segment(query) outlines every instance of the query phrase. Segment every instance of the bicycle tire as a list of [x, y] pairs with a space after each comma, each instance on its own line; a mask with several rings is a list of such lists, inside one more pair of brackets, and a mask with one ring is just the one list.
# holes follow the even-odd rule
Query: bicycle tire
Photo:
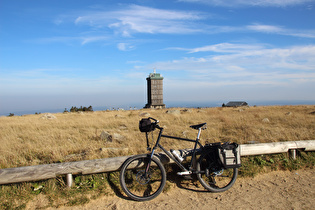
[[197, 173], [197, 177], [202, 186], [208, 190], [212, 192], [218, 193], [219, 192], [223, 192], [231, 188], [235, 182], [238, 174], [238, 169], [236, 168], [231, 168], [227, 169], [223, 168], [215, 154], [213, 150], [209, 150], [202, 153], [197, 163], [197, 171], [199, 171], [199, 173]]
[[150, 166], [149, 167], [148, 173], [144, 173], [150, 158], [148, 155], [141, 155], [135, 156], [130, 158], [126, 160], [122, 166], [120, 174], [120, 184], [123, 190], [127, 196], [134, 200], [139, 201], [145, 201], [150, 200], [158, 196], [162, 191], [165, 185], [166, 181], [166, 174], [165, 169], [162, 163], [156, 157], [152, 157]]

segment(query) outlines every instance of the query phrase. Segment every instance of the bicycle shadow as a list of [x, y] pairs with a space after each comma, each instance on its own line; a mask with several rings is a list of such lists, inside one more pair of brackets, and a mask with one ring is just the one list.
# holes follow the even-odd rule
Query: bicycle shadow
[[126, 196], [123, 194], [121, 188], [120, 190], [119, 176], [119, 172], [111, 172], [107, 174], [107, 181], [110, 187], [113, 191], [117, 197], [127, 200], [133, 201], [132, 199], [127, 196]]
[[[177, 171], [181, 171], [179, 167], [175, 164], [167, 164], [167, 160], [162, 159], [166, 164], [164, 165], [166, 172], [166, 177], [168, 182], [173, 183], [179, 188], [194, 192], [205, 193], [209, 193], [209, 191], [205, 190], [201, 185], [199, 181], [196, 176], [197, 175], [193, 175], [192, 174], [191, 179], [185, 179], [185, 177], [177, 175]], [[121, 188], [119, 179], [120, 171], [115, 171], [117, 172], [112, 172], [108, 173], [107, 177], [107, 181], [110, 187], [113, 191], [117, 197], [127, 200], [133, 201], [135, 201], [124, 194]]]
[[177, 172], [181, 170], [180, 169], [177, 165], [170, 165], [167, 167], [171, 167], [171, 171], [167, 173], [167, 181], [172, 182], [170, 183], [175, 183], [178, 188], [183, 189], [194, 192], [207, 193], [210, 191], [204, 189], [201, 185], [198, 179], [195, 175], [193, 175], [186, 177], [181, 176], [177, 175]]
[[[200, 184], [197, 178], [198, 177], [193, 177], [193, 179], [192, 180], [188, 180], [176, 174], [176, 171], [172, 171], [167, 173], [167, 181], [172, 182], [170, 183], [175, 183], [178, 188], [183, 189], [194, 192], [204, 193], [208, 192], [210, 192], [205, 190], [199, 186]], [[120, 186], [119, 179], [119, 172], [112, 172], [107, 174], [107, 181], [111, 189], [112, 189], [116, 196], [120, 198], [125, 200], [134, 201], [134, 200], [123, 194]]]

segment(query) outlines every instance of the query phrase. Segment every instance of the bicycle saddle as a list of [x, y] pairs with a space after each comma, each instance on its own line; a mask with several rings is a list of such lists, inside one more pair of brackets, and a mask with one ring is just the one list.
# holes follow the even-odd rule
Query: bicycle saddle
[[206, 125], [208, 123], [204, 123], [196, 125], [191, 125], [190, 127], [197, 130], [200, 128], [203, 130], [207, 128]]

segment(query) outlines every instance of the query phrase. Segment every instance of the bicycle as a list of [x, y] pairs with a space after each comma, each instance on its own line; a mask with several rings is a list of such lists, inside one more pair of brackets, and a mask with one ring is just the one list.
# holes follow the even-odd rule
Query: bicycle
[[[238, 172], [238, 168], [241, 166], [240, 161], [239, 146], [235, 143], [215, 143], [202, 145], [200, 142], [200, 138], [201, 130], [206, 129], [206, 123], [189, 126], [192, 128], [198, 130], [197, 139], [195, 140], [166, 135], [163, 135], [163, 128], [158, 125], [159, 121], [150, 117], [141, 120], [139, 124], [140, 131], [146, 133], [147, 146], [148, 154], [136, 155], [131, 157], [124, 162], [121, 168], [120, 177], [120, 185], [127, 196], [136, 201], [145, 201], [150, 200], [158, 196], [162, 191], [166, 182], [166, 172], [162, 163], [155, 153], [156, 149], [159, 148], [164, 152], [167, 157], [171, 159], [179, 166], [182, 171], [178, 172], [177, 175], [182, 176], [187, 176], [196, 175], [202, 186], [209, 191], [214, 192], [222, 192], [227, 190], [232, 187], [236, 180]], [[194, 143], [194, 147], [190, 152], [189, 150], [185, 156], [192, 156], [189, 165], [185, 167], [181, 162], [184, 158], [180, 156], [175, 152], [171, 150], [173, 154], [166, 150], [160, 143], [161, 137], [192, 142]], [[148, 134], [156, 129], [160, 130], [158, 136], [155, 142], [153, 148], [150, 148]], [[197, 155], [199, 158], [197, 162]]]

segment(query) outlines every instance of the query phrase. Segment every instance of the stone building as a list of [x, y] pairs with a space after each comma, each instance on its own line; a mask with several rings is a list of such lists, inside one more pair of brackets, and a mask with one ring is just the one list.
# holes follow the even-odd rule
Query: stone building
[[144, 108], [165, 108], [165, 104], [163, 102], [163, 77], [158, 73], [154, 70], [154, 73], [150, 73], [150, 75], [146, 78], [147, 82], [147, 95], [148, 101]]
[[248, 106], [248, 103], [244, 101], [231, 101], [229, 102], [225, 105], [223, 106], [222, 104], [222, 107], [235, 107]]

